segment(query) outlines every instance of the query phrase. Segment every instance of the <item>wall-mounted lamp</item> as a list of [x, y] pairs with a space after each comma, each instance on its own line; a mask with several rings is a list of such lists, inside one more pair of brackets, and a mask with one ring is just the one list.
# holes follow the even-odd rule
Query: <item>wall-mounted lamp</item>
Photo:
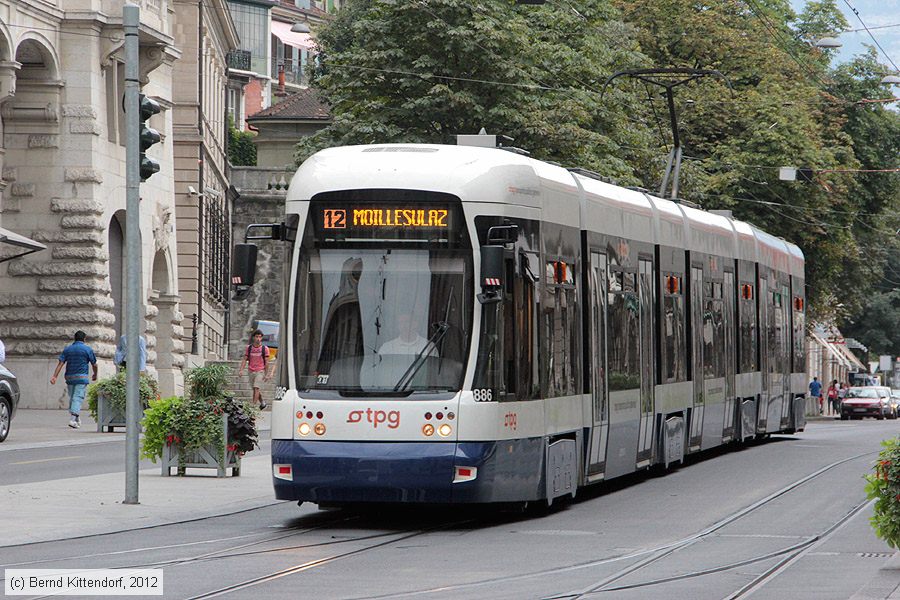
[[291, 27], [290, 31], [296, 33], [307, 33], [307, 34], [311, 32], [309, 25], [305, 22], [295, 22]]
[[880, 83], [885, 84], [892, 85], [896, 85], [900, 84], [900, 76], [894, 75], [887, 75], [881, 79]]

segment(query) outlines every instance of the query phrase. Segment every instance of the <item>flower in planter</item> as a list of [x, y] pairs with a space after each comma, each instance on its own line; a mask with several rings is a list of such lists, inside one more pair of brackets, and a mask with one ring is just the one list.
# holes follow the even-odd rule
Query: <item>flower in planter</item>
[[884, 540], [890, 546], [894, 548], [900, 548], [900, 437], [882, 441], [883, 448], [874, 467], [874, 473], [865, 476], [867, 497], [875, 500], [874, 513], [871, 522], [877, 536]]
[[[184, 397], [173, 397], [151, 402], [143, 420], [144, 435], [141, 455], [154, 461], [163, 456], [164, 446], [177, 446], [179, 461], [183, 464], [185, 454], [206, 447], [217, 448], [220, 461], [224, 462], [226, 449], [243, 454], [258, 446], [258, 435], [255, 421], [256, 413], [253, 408], [228, 396], [225, 389], [229, 369], [222, 365], [209, 365], [190, 370], [186, 375], [188, 394]], [[226, 413], [228, 417], [228, 440], [224, 439], [222, 417]]]
[[[124, 415], [126, 408], [126, 374], [124, 370], [111, 377], [102, 379], [89, 385], [86, 392], [86, 398], [89, 410], [95, 421], [98, 416], [97, 412], [98, 396], [102, 395], [106, 398], [110, 408], [114, 411]], [[150, 401], [159, 398], [159, 394], [157, 382], [146, 374], [141, 374], [139, 378], [139, 393], [143, 410], [149, 406]]]

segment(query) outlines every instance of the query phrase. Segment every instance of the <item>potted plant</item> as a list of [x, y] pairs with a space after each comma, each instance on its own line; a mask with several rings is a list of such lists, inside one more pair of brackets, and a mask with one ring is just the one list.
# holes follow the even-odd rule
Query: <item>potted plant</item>
[[871, 522], [877, 536], [893, 548], [900, 548], [900, 436], [882, 442], [883, 448], [875, 465], [874, 473], [865, 476], [867, 483], [866, 487], [867, 497], [875, 500], [874, 513]]
[[240, 475], [240, 460], [243, 454], [257, 446], [256, 413], [250, 406], [227, 395], [225, 387], [229, 370], [225, 365], [207, 365], [189, 371], [186, 376], [188, 391], [185, 397], [171, 397], [152, 402], [143, 419], [144, 436], [141, 455], [154, 461], [161, 459], [163, 476], [171, 475], [171, 468], [177, 468], [178, 475], [184, 475], [187, 468], [215, 468], [219, 477], [225, 476], [227, 469], [232, 469], [232, 476]]
[[[115, 375], [100, 380], [89, 385], [86, 392], [86, 397], [88, 408], [92, 417], [97, 422], [97, 432], [107, 431], [111, 432], [114, 427], [126, 427], [126, 375], [124, 370]], [[151, 401], [159, 397], [157, 381], [142, 373], [139, 378], [139, 392], [142, 410], [146, 409]]]

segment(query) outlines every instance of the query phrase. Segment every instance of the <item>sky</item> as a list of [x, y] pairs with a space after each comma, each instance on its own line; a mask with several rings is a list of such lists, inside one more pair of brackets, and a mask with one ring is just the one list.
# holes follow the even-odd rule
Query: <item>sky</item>
[[[851, 30], [864, 28], [860, 18], [870, 30], [887, 55], [896, 66], [900, 66], [900, 0], [836, 0], [838, 6], [842, 9]], [[860, 31], [849, 31], [837, 36], [843, 44], [836, 57], [837, 62], [846, 62], [855, 55], [865, 52], [865, 44], [875, 45], [868, 33], [864, 29]], [[805, 6], [805, 0], [791, 0], [791, 5], [798, 14]], [[891, 67], [891, 62], [879, 50], [879, 62]], [[858, 12], [859, 17], [852, 11], [851, 6]], [[896, 25], [893, 27], [883, 27], [888, 25]]]

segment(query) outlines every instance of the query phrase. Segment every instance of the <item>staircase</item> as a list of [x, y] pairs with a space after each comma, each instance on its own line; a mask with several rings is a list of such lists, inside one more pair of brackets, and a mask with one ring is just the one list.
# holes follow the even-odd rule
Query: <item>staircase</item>
[[[252, 390], [246, 370], [246, 365], [244, 375], [240, 377], [237, 375], [240, 364], [240, 360], [234, 360], [232, 361], [208, 361], [207, 364], [220, 364], [229, 367], [230, 373], [228, 377], [227, 390], [236, 400], [252, 401]], [[275, 382], [274, 378], [267, 382], [263, 382], [261, 388], [262, 397], [266, 402], [270, 404], [274, 396]]]

